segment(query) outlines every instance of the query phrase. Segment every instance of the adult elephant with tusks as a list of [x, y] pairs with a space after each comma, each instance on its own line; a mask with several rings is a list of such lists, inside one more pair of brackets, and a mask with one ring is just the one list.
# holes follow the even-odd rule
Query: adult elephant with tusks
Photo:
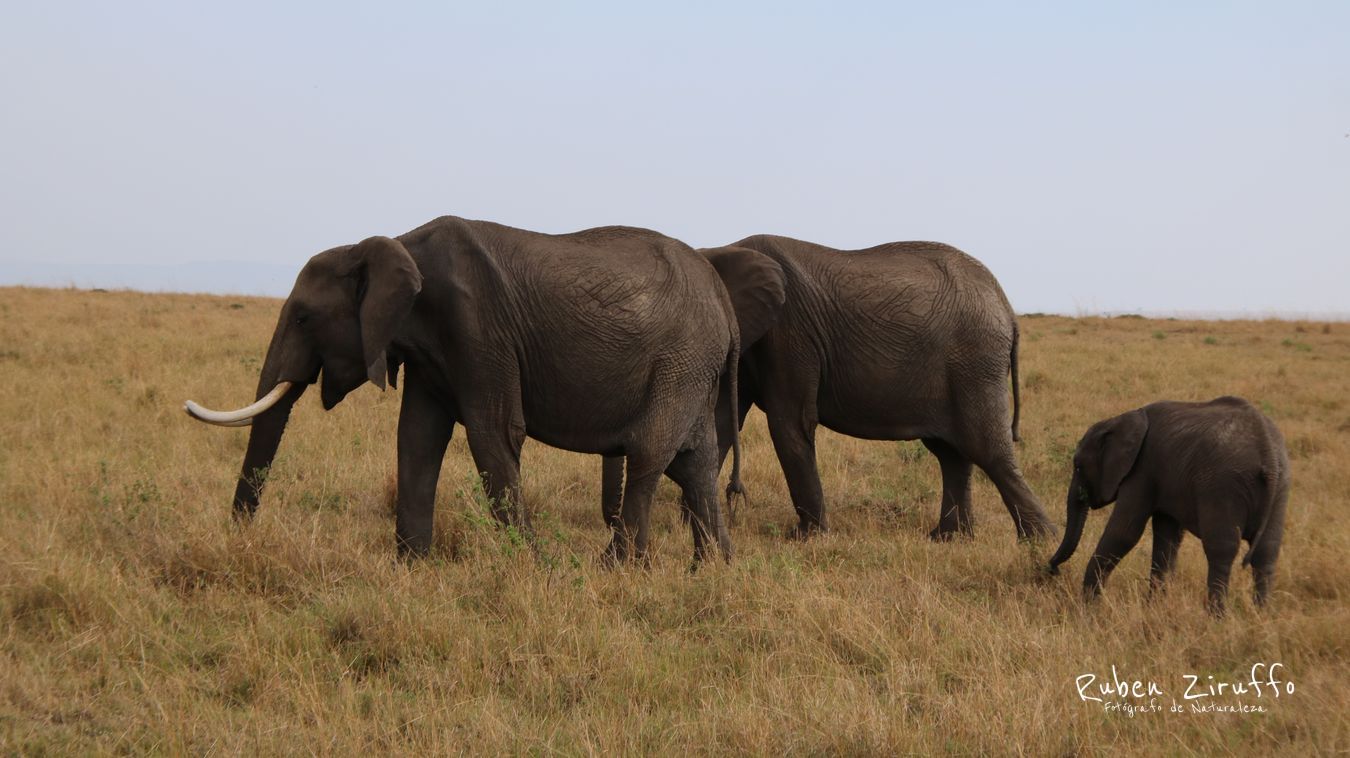
[[[1017, 375], [1019, 335], [1015, 315], [997, 280], [980, 262], [951, 246], [929, 242], [897, 242], [857, 251], [843, 251], [781, 236], [757, 235], [732, 244], [733, 248], [754, 250], [777, 263], [785, 278], [785, 302], [774, 324], [744, 348], [738, 398], [732, 403], [739, 428], [752, 403], [762, 407], [798, 518], [796, 533], [802, 537], [826, 527], [824, 496], [816, 463], [815, 435], [818, 424], [853, 437], [881, 440], [919, 439], [939, 460], [943, 482], [941, 514], [930, 535], [936, 540], [974, 532], [969, 483], [973, 465], [979, 465], [995, 484], [1021, 538], [1043, 537], [1057, 531], [1020, 473], [1013, 451], [1020, 409]], [[611, 459], [604, 468], [606, 511], [615, 513], [620, 469]], [[1008, 382], [1011, 373], [1013, 406], [1009, 421]]]
[[[188, 414], [211, 423], [252, 426], [233, 504], [237, 516], [252, 516], [295, 400], [321, 376], [322, 405], [329, 410], [364, 382], [397, 385], [400, 366], [404, 374], [398, 433], [397, 545], [401, 554], [422, 555], [431, 547], [436, 482], [454, 425], [462, 424], [497, 520], [525, 525], [519, 497], [519, 455], [525, 436], [571, 451], [627, 456], [631, 466], [621, 515], [606, 555], [615, 560], [644, 559], [649, 546], [649, 507], [658, 477], [665, 472], [682, 484], [690, 500], [695, 560], [719, 549], [728, 559], [732, 551], [715, 489], [720, 460], [713, 408], [720, 394], [736, 404], [739, 336], [732, 298], [707, 260], [681, 242], [645, 229], [607, 226], [559, 236], [535, 233], [486, 222], [444, 216], [396, 238], [377, 237], [317, 254], [305, 265], [283, 307], [264, 362], [253, 406], [222, 414], [187, 403]], [[733, 436], [732, 487], [739, 487], [739, 450]]]

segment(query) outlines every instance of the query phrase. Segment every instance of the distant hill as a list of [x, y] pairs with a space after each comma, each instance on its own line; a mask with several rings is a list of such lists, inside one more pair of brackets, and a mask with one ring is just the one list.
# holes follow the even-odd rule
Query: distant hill
[[273, 263], [226, 261], [207, 261], [172, 264], [120, 264], [116, 263], [80, 264], [17, 262], [0, 266], [0, 285], [121, 289], [132, 289], [141, 291], [281, 296], [288, 294], [303, 263]]

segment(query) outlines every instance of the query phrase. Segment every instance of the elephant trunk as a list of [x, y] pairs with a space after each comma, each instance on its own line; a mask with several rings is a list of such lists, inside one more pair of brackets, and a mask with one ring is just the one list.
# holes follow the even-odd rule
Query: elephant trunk
[[[294, 383], [282, 396], [278, 402], [252, 419], [248, 444], [233, 500], [233, 511], [236, 518], [247, 519], [256, 511], [262, 490], [278, 448], [293, 406], [308, 386], [303, 383]], [[267, 390], [260, 388], [259, 396]]]
[[252, 418], [236, 423], [250, 425], [249, 440], [232, 502], [233, 512], [237, 519], [247, 520], [256, 511], [262, 490], [278, 449], [293, 406], [317, 376], [319, 369], [317, 356], [304, 349], [292, 332], [284, 327], [288, 318], [284, 309], [269, 346], [260, 374], [255, 396], [260, 400], [247, 409], [253, 412]]
[[1079, 478], [1075, 475], [1070, 484], [1066, 505], [1068, 518], [1068, 522], [1064, 536], [1060, 546], [1050, 560], [1049, 569], [1052, 574], [1057, 573], [1058, 566], [1069, 559], [1075, 551], [1081, 538], [1088, 511], [1088, 507], [1082, 500], [1079, 494]]

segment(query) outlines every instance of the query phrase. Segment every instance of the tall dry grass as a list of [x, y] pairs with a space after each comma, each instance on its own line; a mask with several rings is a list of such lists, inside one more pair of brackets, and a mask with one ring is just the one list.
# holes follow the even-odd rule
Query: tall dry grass
[[[1124, 560], [1099, 604], [1085, 609], [1076, 594], [1081, 570], [1106, 516], [1096, 513], [1065, 577], [1046, 577], [1042, 566], [1054, 544], [1020, 545], [992, 486], [976, 474], [977, 539], [946, 545], [927, 541], [941, 492], [937, 463], [916, 443], [863, 442], [823, 432], [818, 446], [833, 532], [801, 544], [781, 536], [794, 518], [761, 415], [753, 413], [745, 433], [746, 481], [755, 499], [735, 531], [736, 562], [687, 574], [690, 545], [669, 483], [659, 493], [653, 568], [604, 570], [595, 561], [607, 539], [598, 512], [599, 460], [527, 444], [523, 484], [540, 530], [536, 549], [521, 545], [485, 520], [462, 433], [451, 443], [438, 498], [437, 546], [431, 559], [409, 567], [394, 561], [390, 505], [398, 393], [364, 388], [328, 414], [309, 396], [296, 409], [256, 523], [235, 527], [228, 506], [247, 433], [192, 423], [179, 409], [185, 397], [221, 406], [249, 400], [279, 302], [263, 299], [0, 288], [0, 745], [8, 752], [357, 752], [386, 751], [953, 753], [1033, 754], [1326, 752], [1350, 750], [1350, 608], [1350, 444], [1350, 325], [1040, 317], [1024, 318], [1022, 467], [1058, 521], [1073, 445], [1090, 422], [1158, 398], [1201, 399], [1228, 393], [1250, 397], [1278, 422], [1290, 443], [1294, 488], [1272, 612], [1252, 608], [1248, 573], [1238, 572], [1229, 617], [1214, 622], [1203, 611], [1203, 558], [1197, 539], [1187, 539], [1169, 591], [1147, 597], [1148, 537]], [[1297, 691], [1278, 699], [1241, 697], [1266, 713], [1122, 714], [1079, 699], [1074, 679], [1084, 673], [1155, 681], [1179, 701], [1185, 674], [1243, 680], [1254, 662], [1282, 662]]]

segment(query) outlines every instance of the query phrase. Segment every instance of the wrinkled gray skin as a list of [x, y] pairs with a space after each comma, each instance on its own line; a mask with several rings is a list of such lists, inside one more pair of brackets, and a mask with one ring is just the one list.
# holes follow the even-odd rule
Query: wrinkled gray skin
[[282, 310], [258, 383], [259, 398], [281, 380], [297, 382], [279, 404], [255, 418], [233, 504], [237, 515], [252, 515], [294, 402], [322, 374], [322, 404], [328, 410], [367, 380], [382, 388], [405, 370], [398, 434], [397, 544], [401, 554], [423, 555], [431, 546], [434, 496], [444, 453], [456, 423], [464, 425], [472, 455], [499, 521], [523, 524], [518, 502], [520, 449], [525, 435], [570, 451], [627, 456], [631, 469], [608, 557], [619, 560], [644, 558], [647, 550], [650, 500], [662, 471], [679, 481], [690, 499], [696, 560], [719, 547], [729, 558], [731, 549], [715, 488], [720, 459], [713, 411], [719, 394], [735, 400], [739, 338], [731, 297], [706, 259], [678, 241], [644, 229], [605, 227], [564, 235], [538, 234], [486, 222], [444, 216], [395, 239], [377, 237], [317, 254], [304, 268]]
[[1252, 566], [1257, 604], [1266, 604], [1282, 539], [1289, 486], [1289, 463], [1283, 439], [1275, 425], [1247, 401], [1230, 396], [1203, 403], [1165, 401], [1154, 403], [1093, 425], [1078, 444], [1067, 501], [1068, 524], [1062, 544], [1050, 561], [1051, 573], [1071, 557], [1080, 539], [1088, 511], [1117, 502], [1087, 568], [1082, 585], [1085, 598], [1095, 598], [1118, 562], [1140, 539], [1146, 524], [1151, 520], [1153, 539], [1151, 586], [1159, 588], [1173, 568], [1184, 530], [1201, 538], [1208, 565], [1208, 609], [1217, 616], [1223, 613], [1232, 564], [1243, 539], [1250, 543], [1242, 564]]
[[[897, 242], [857, 251], [843, 251], [784, 237], [759, 234], [733, 244], [758, 251], [778, 263], [785, 277], [786, 300], [777, 319], [762, 337], [743, 346], [737, 426], [741, 425], [752, 403], [763, 409], [798, 518], [798, 537], [826, 528], [824, 497], [816, 464], [815, 432], [818, 425], [858, 438], [881, 440], [921, 440], [938, 459], [943, 473], [941, 516], [930, 536], [937, 540], [974, 532], [969, 483], [973, 465], [979, 465], [996, 485], [1021, 539], [1054, 534], [1055, 528], [1023, 478], [1013, 454], [1020, 404], [1017, 385], [1018, 326], [1012, 309], [993, 275], [979, 261], [948, 245], [929, 242]], [[602, 509], [609, 515], [619, 510], [619, 462], [605, 461]], [[1008, 379], [1011, 372], [1014, 409], [1009, 423]]]
[[[771, 258], [748, 248], [726, 246], [698, 250], [711, 262], [731, 297], [736, 313], [741, 341], [742, 359], [748, 346], [758, 341], [777, 320], [784, 304], [785, 294], [785, 278], [781, 269]], [[624, 474], [624, 458], [620, 456], [606, 456], [603, 462], [602, 485], [602, 513], [605, 523], [617, 531], [621, 526]], [[718, 458], [719, 463], [724, 459], [731, 441], [738, 435], [741, 420], [731, 410], [734, 404], [726, 393], [720, 393], [715, 412], [719, 445]], [[733, 477], [727, 488], [727, 518], [731, 519], [734, 494], [746, 494], [737, 477]], [[687, 521], [693, 513], [692, 493], [685, 490], [682, 494], [682, 515]]]

